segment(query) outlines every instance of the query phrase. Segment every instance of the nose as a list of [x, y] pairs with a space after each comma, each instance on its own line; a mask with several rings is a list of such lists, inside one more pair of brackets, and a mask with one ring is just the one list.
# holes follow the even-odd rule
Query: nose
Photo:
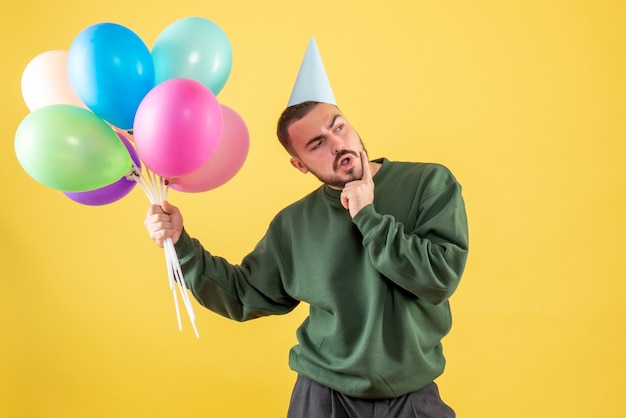
[[331, 150], [333, 155], [335, 155], [339, 153], [343, 150], [343, 145], [342, 141], [338, 139], [333, 137], [331, 140], [332, 142], [332, 146]]

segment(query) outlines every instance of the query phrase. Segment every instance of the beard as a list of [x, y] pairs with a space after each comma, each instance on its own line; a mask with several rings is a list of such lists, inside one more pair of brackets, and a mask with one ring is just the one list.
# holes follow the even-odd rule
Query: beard
[[312, 170], [309, 167], [309, 172], [315, 176], [319, 180], [332, 188], [339, 189], [343, 189], [348, 182], [362, 179], [363, 173], [363, 168], [361, 164], [361, 160], [360, 153], [350, 150], [343, 150], [337, 154], [333, 163], [333, 170], [336, 174], [342, 158], [346, 155], [352, 155], [355, 159], [355, 165], [350, 169], [344, 172], [343, 175], [324, 175]]
[[[347, 183], [354, 180], [359, 180], [356, 178], [341, 178], [337, 176], [322, 175], [315, 172], [309, 170], [311, 174], [313, 174], [316, 178], [330, 187], [334, 189], [343, 189]], [[353, 169], [346, 172], [350, 175]], [[350, 176], [353, 177], [355, 176]]]

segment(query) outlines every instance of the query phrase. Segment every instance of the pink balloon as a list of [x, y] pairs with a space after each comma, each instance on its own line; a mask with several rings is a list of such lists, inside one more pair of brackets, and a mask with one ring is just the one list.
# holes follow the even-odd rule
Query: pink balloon
[[199, 82], [183, 78], [174, 78], [158, 84], [144, 97], [137, 110], [134, 121], [133, 133], [136, 150], [145, 167], [162, 177], [175, 177], [188, 174], [202, 167], [216, 150], [222, 134], [223, 124], [221, 107], [211, 90]]
[[249, 133], [245, 122], [237, 112], [225, 105], [221, 105], [223, 117], [223, 130], [221, 139], [215, 152], [207, 162], [199, 169], [189, 174], [169, 179], [172, 188], [178, 191], [191, 193], [208, 191], [224, 184], [236, 175], [245, 162], [249, 149]]
[[33, 58], [26, 66], [22, 75], [21, 84], [22, 95], [25, 103], [31, 112], [32, 111], [49, 105], [58, 104], [68, 104], [84, 108], [87, 108], [82, 102], [74, 91], [71, 85], [68, 73], [68, 51], [60, 50], [50, 50], [42, 53]]

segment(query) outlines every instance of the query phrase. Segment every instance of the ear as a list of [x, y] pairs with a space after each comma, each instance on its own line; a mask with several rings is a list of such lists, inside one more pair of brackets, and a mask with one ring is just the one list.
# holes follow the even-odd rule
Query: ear
[[308, 173], [308, 170], [306, 166], [296, 157], [292, 157], [290, 160], [290, 162], [292, 165], [293, 166], [304, 174]]

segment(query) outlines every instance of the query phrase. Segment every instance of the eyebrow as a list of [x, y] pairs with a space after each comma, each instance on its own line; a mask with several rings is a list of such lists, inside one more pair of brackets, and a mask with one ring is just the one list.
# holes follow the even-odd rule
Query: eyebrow
[[[308, 148], [311, 144], [320, 140], [326, 136], [325, 132], [312, 138], [305, 144], [305, 148]], [[342, 115], [339, 114], [335, 114], [332, 119], [328, 126], [328, 130], [332, 129], [335, 124], [337, 119]]]

